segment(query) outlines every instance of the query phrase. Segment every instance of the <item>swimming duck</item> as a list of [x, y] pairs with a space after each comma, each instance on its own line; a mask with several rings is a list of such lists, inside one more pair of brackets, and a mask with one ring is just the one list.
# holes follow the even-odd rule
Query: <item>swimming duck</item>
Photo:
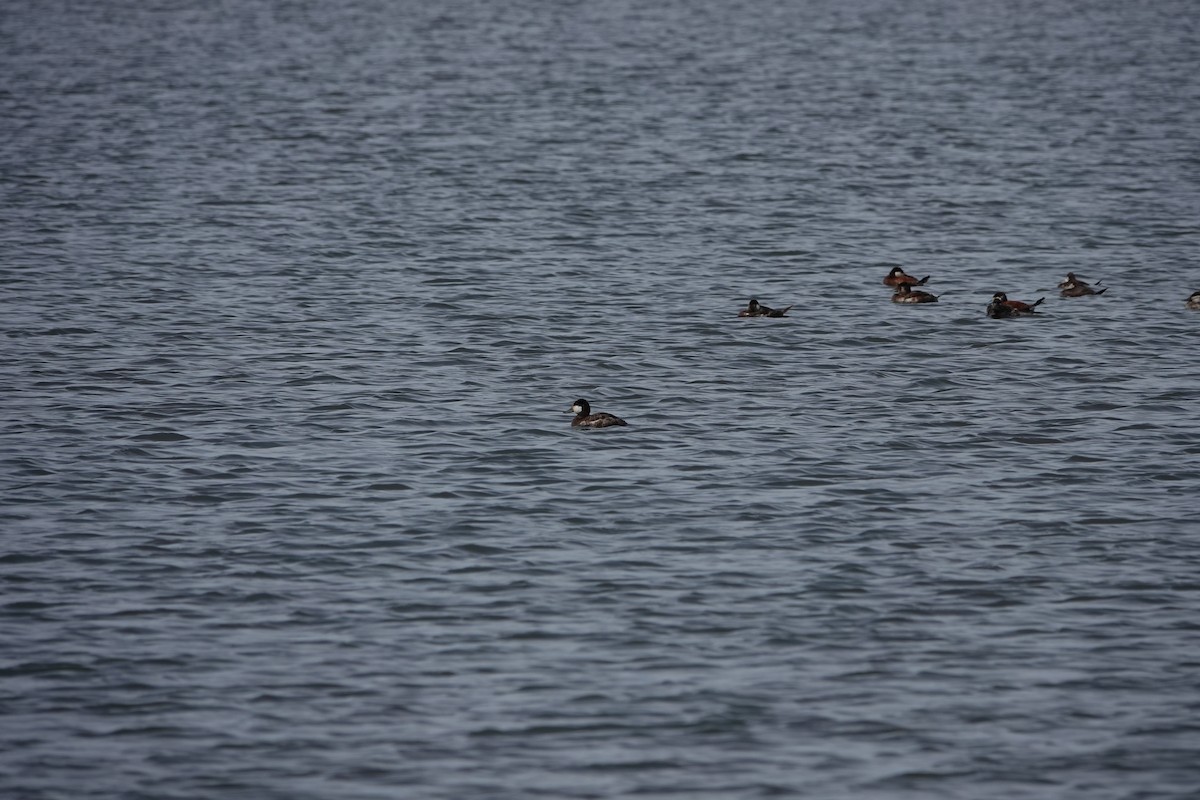
[[991, 302], [987, 304], [987, 315], [993, 319], [1007, 319], [1021, 316], [1021, 312], [1004, 302], [993, 297]]
[[605, 412], [591, 413], [590, 405], [586, 399], [580, 398], [575, 401], [567, 412], [576, 414], [571, 423], [572, 427], [579, 427], [602, 428], [612, 426], [625, 426], [629, 424], [624, 420]]
[[[1083, 286], [1090, 286], [1090, 284], [1079, 278], [1072, 272], [1068, 272], [1065, 279], [1058, 284], [1057, 288], [1061, 289], [1076, 285]], [[1097, 280], [1097, 283], [1101, 283], [1102, 281]]]
[[905, 273], [901, 267], [893, 267], [888, 274], [883, 280], [883, 285], [894, 286], [898, 286], [902, 283], [907, 283], [913, 286], [923, 285], [930, 279], [928, 275], [918, 280], [914, 277]]
[[739, 310], [738, 317], [783, 317], [794, 306], [790, 305], [781, 309], [774, 309], [761, 304], [755, 299], [750, 299], [747, 308]]
[[1009, 300], [1005, 292], [996, 292], [993, 296], [992, 303], [1000, 303], [1014, 312], [1007, 316], [1014, 316], [1029, 315], [1035, 313], [1035, 308], [1043, 303], [1045, 298], [1041, 298], [1031, 304], [1020, 301]]
[[1196, 291], [1189, 296], [1185, 302], [1186, 308], [1193, 310], [1200, 310], [1200, 291]]
[[1068, 273], [1068, 280], [1058, 285], [1061, 287], [1060, 295], [1064, 297], [1076, 297], [1092, 295], [1100, 295], [1107, 291], [1108, 287], [1103, 287], [1099, 289], [1094, 289], [1087, 283], [1075, 280], [1072, 280], [1073, 273]]
[[930, 303], [938, 301], [938, 297], [930, 293], [922, 291], [914, 291], [911, 284], [907, 282], [900, 282], [897, 287], [897, 291], [892, 295], [891, 300], [894, 303], [904, 303], [908, 304], [921, 303]]

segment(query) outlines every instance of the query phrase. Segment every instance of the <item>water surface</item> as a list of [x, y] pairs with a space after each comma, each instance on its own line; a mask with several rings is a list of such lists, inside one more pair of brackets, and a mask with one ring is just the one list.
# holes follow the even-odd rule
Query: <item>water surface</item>
[[[3, 426], [0, 582], [0, 788], [15, 798], [964, 798], [1187, 798], [1200, 786], [1197, 493], [1200, 488], [1200, 315], [1182, 304], [1199, 285], [1200, 35], [1190, 3], [744, 2], [290, 2], [12, 5], [0, 17], [0, 209]], [[930, 278], [937, 305], [894, 306], [880, 280], [893, 264]], [[630, 421], [628, 428], [575, 431], [563, 411], [579, 396]], [[994, 291], [1046, 302], [1035, 319], [989, 320], [982, 310]], [[1054, 285], [1070, 270], [1110, 288], [1100, 297], [1061, 300]], [[793, 309], [787, 319], [736, 319], [749, 297]]]

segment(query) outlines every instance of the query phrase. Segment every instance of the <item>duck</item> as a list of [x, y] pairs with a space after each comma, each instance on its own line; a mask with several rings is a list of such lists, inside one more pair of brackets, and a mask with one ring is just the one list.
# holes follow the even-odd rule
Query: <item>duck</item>
[[1014, 312], [1007, 316], [1015, 316], [1030, 315], [1035, 313], [1035, 308], [1040, 305], [1045, 301], [1044, 297], [1039, 299], [1031, 304], [1020, 301], [1009, 300], [1005, 292], [996, 292], [993, 296], [992, 303], [998, 303], [1012, 310]]
[[1194, 310], [1200, 310], [1200, 291], [1196, 291], [1189, 296], [1185, 302], [1186, 309]]
[[897, 291], [892, 295], [891, 300], [894, 303], [904, 303], [906, 304], [938, 302], [938, 296], [922, 291], [914, 291], [911, 284], [907, 282], [900, 282], [897, 287]]
[[794, 305], [790, 305], [781, 309], [774, 309], [761, 304], [755, 299], [750, 299], [747, 308], [739, 310], [738, 317], [781, 317], [786, 316], [787, 312]]
[[1082, 281], [1072, 280], [1073, 273], [1068, 273], [1068, 280], [1058, 284], [1061, 290], [1059, 294], [1063, 297], [1076, 297], [1092, 295], [1101, 295], [1110, 287], [1103, 287], [1099, 289], [1094, 289], [1088, 284]]
[[[1076, 285], [1083, 286], [1090, 286], [1087, 282], [1079, 278], [1072, 272], [1068, 272], [1064, 280], [1059, 283], [1057, 287], [1061, 289]], [[1097, 284], [1101, 283], [1102, 281], [1098, 279]]]
[[905, 273], [901, 267], [893, 267], [888, 274], [883, 279], [883, 284], [895, 287], [902, 283], [907, 283], [913, 286], [923, 285], [929, 280], [930, 276], [926, 276], [918, 280], [914, 277]]
[[1012, 318], [1023, 315], [1018, 310], [993, 296], [986, 309], [987, 316], [994, 319]]
[[627, 422], [612, 414], [604, 412], [591, 413], [590, 403], [585, 399], [579, 398], [573, 402], [572, 406], [564, 413], [574, 413], [575, 415], [571, 423], [572, 427], [578, 427], [601, 428], [613, 426], [628, 426]]

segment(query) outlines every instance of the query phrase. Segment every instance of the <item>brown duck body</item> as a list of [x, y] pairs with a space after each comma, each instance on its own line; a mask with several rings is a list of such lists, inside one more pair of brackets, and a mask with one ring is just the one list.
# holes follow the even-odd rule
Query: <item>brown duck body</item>
[[1040, 298], [1032, 304], [1014, 300], [1009, 300], [1005, 292], [996, 292], [993, 296], [992, 303], [999, 303], [1009, 308], [1013, 312], [1010, 316], [1029, 315], [1035, 313], [1035, 308], [1044, 302], [1046, 298]]
[[781, 317], [786, 316], [788, 310], [793, 307], [792, 305], [779, 309], [771, 308], [761, 304], [755, 299], [751, 299], [748, 304], [747, 308], [739, 310], [738, 317]]
[[1065, 279], [1057, 285], [1060, 290], [1060, 295], [1064, 297], [1076, 297], [1092, 295], [1100, 295], [1107, 291], [1108, 286], [1096, 290], [1087, 282], [1079, 278], [1072, 272], [1068, 272]]
[[898, 285], [897, 290], [890, 299], [894, 303], [910, 304], [923, 303], [932, 303], [938, 301], [938, 297], [930, 293], [922, 291], [914, 291], [909, 283], [903, 282]]
[[1022, 315], [1010, 306], [999, 300], [993, 298], [989, 303], [986, 309], [986, 313], [988, 317], [996, 319], [1012, 318]]
[[1059, 283], [1057, 287], [1061, 289], [1076, 285], [1083, 286], [1089, 286], [1090, 284], [1079, 278], [1072, 272], [1068, 272], [1064, 280]]
[[574, 402], [568, 412], [576, 414], [571, 423], [572, 427], [603, 428], [613, 426], [628, 426], [627, 422], [609, 413], [603, 412], [591, 413], [590, 404], [584, 399], [580, 398]]
[[1086, 284], [1082, 283], [1070, 283], [1061, 288], [1060, 295], [1063, 297], [1077, 297], [1093, 295], [1100, 295], [1107, 291], [1108, 287], [1104, 287], [1097, 290]]
[[928, 275], [920, 279], [914, 277], [905, 273], [901, 267], [894, 267], [882, 281], [884, 285], [896, 287], [903, 283], [907, 283], [911, 286], [923, 285], [930, 279]]

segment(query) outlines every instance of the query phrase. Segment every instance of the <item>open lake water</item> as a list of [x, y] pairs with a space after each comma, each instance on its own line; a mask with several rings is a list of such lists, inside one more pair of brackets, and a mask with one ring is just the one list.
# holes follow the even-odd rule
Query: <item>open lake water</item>
[[[1200, 16], [1193, 1], [663, 0], [81, 2], [13, 0], [0, 9], [0, 528], [0, 795], [17, 800], [333, 800], [546, 798], [1125, 799], [1200, 798], [1200, 314], [1183, 303], [1200, 285]], [[881, 278], [895, 264], [929, 280], [937, 305], [895, 306]], [[577, 396], [630, 421], [626, 428], [573, 430], [566, 410]], [[993, 291], [1044, 304], [1033, 319], [989, 320], [983, 311]], [[1072, 270], [1108, 292], [1063, 300], [1054, 286]], [[785, 319], [737, 319], [749, 298], [793, 309]]]

